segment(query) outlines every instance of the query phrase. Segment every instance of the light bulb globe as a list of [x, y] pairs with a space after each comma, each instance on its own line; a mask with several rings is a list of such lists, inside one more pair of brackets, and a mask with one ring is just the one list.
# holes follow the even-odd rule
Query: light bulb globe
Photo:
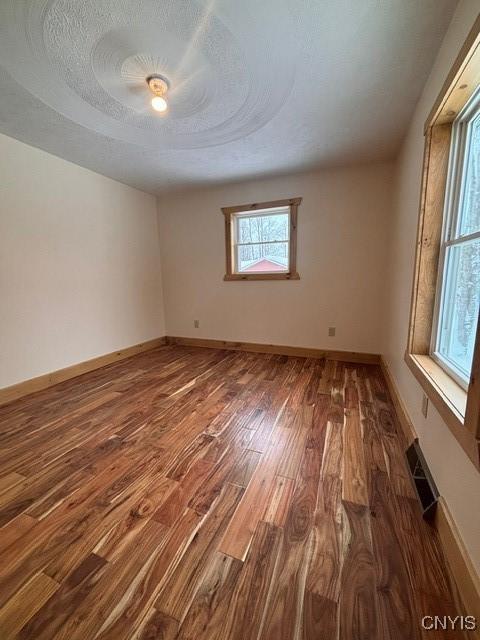
[[158, 112], [162, 113], [166, 112], [168, 108], [168, 104], [164, 98], [159, 96], [155, 96], [151, 101], [151, 104], [154, 110]]

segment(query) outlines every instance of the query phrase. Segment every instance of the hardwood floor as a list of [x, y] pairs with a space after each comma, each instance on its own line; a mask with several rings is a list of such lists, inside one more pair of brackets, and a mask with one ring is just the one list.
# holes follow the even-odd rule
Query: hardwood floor
[[422, 520], [403, 460], [403, 443], [380, 367], [311, 359], [174, 346], [156, 349], [56, 386], [0, 408], [0, 638], [87, 640], [97, 639], [286, 640], [326, 639], [405, 640], [464, 637], [452, 632], [421, 631], [422, 615], [455, 615], [457, 601], [434, 531]]

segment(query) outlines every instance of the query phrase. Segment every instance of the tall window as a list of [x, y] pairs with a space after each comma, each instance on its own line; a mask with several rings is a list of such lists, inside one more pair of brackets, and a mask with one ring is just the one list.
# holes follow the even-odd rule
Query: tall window
[[297, 210], [302, 198], [293, 199], [223, 208], [222, 211], [225, 217], [226, 258], [226, 280], [295, 279], [299, 278], [296, 268], [296, 248]]
[[480, 301], [480, 90], [475, 93], [456, 119], [453, 125], [448, 171], [441, 247], [439, 261], [439, 274], [431, 349], [431, 354], [440, 365], [466, 389], [469, 382], [475, 343]]
[[480, 470], [480, 327], [478, 322], [480, 293], [480, 15], [473, 25], [450, 70], [425, 122], [425, 145], [410, 319], [405, 362], [475, 467]]

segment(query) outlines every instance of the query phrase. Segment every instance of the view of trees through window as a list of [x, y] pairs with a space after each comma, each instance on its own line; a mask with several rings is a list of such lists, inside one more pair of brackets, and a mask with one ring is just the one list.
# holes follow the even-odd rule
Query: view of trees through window
[[287, 271], [289, 256], [289, 208], [271, 214], [259, 215], [249, 215], [241, 214], [236, 217], [236, 233], [237, 271]]
[[467, 155], [464, 160], [462, 175], [458, 177], [463, 183], [463, 194], [457, 212], [450, 246], [446, 246], [445, 261], [445, 275], [443, 312], [440, 319], [439, 334], [439, 353], [444, 356], [462, 372], [466, 380], [469, 378], [473, 355], [480, 304], [480, 113], [477, 108], [477, 114], [470, 124], [470, 143], [467, 148]]
[[468, 378], [471, 369], [479, 310], [480, 294], [480, 240], [466, 244], [455, 245], [447, 249], [447, 260], [449, 264], [449, 278], [451, 282], [447, 285], [449, 290], [448, 301], [451, 310], [447, 310], [440, 343], [440, 352], [445, 354]]

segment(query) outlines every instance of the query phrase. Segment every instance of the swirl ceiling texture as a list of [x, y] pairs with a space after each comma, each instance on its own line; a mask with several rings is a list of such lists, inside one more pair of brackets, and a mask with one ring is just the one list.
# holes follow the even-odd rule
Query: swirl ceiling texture
[[[421, 0], [405, 3], [394, 0], [323, 0], [197, 0], [0, 0], [0, 131], [11, 136], [136, 187], [155, 193], [171, 188], [226, 181], [342, 163], [388, 159], [395, 153], [456, 3], [446, 0]], [[154, 73], [169, 78], [168, 113], [162, 118], [152, 110], [146, 78]]]

